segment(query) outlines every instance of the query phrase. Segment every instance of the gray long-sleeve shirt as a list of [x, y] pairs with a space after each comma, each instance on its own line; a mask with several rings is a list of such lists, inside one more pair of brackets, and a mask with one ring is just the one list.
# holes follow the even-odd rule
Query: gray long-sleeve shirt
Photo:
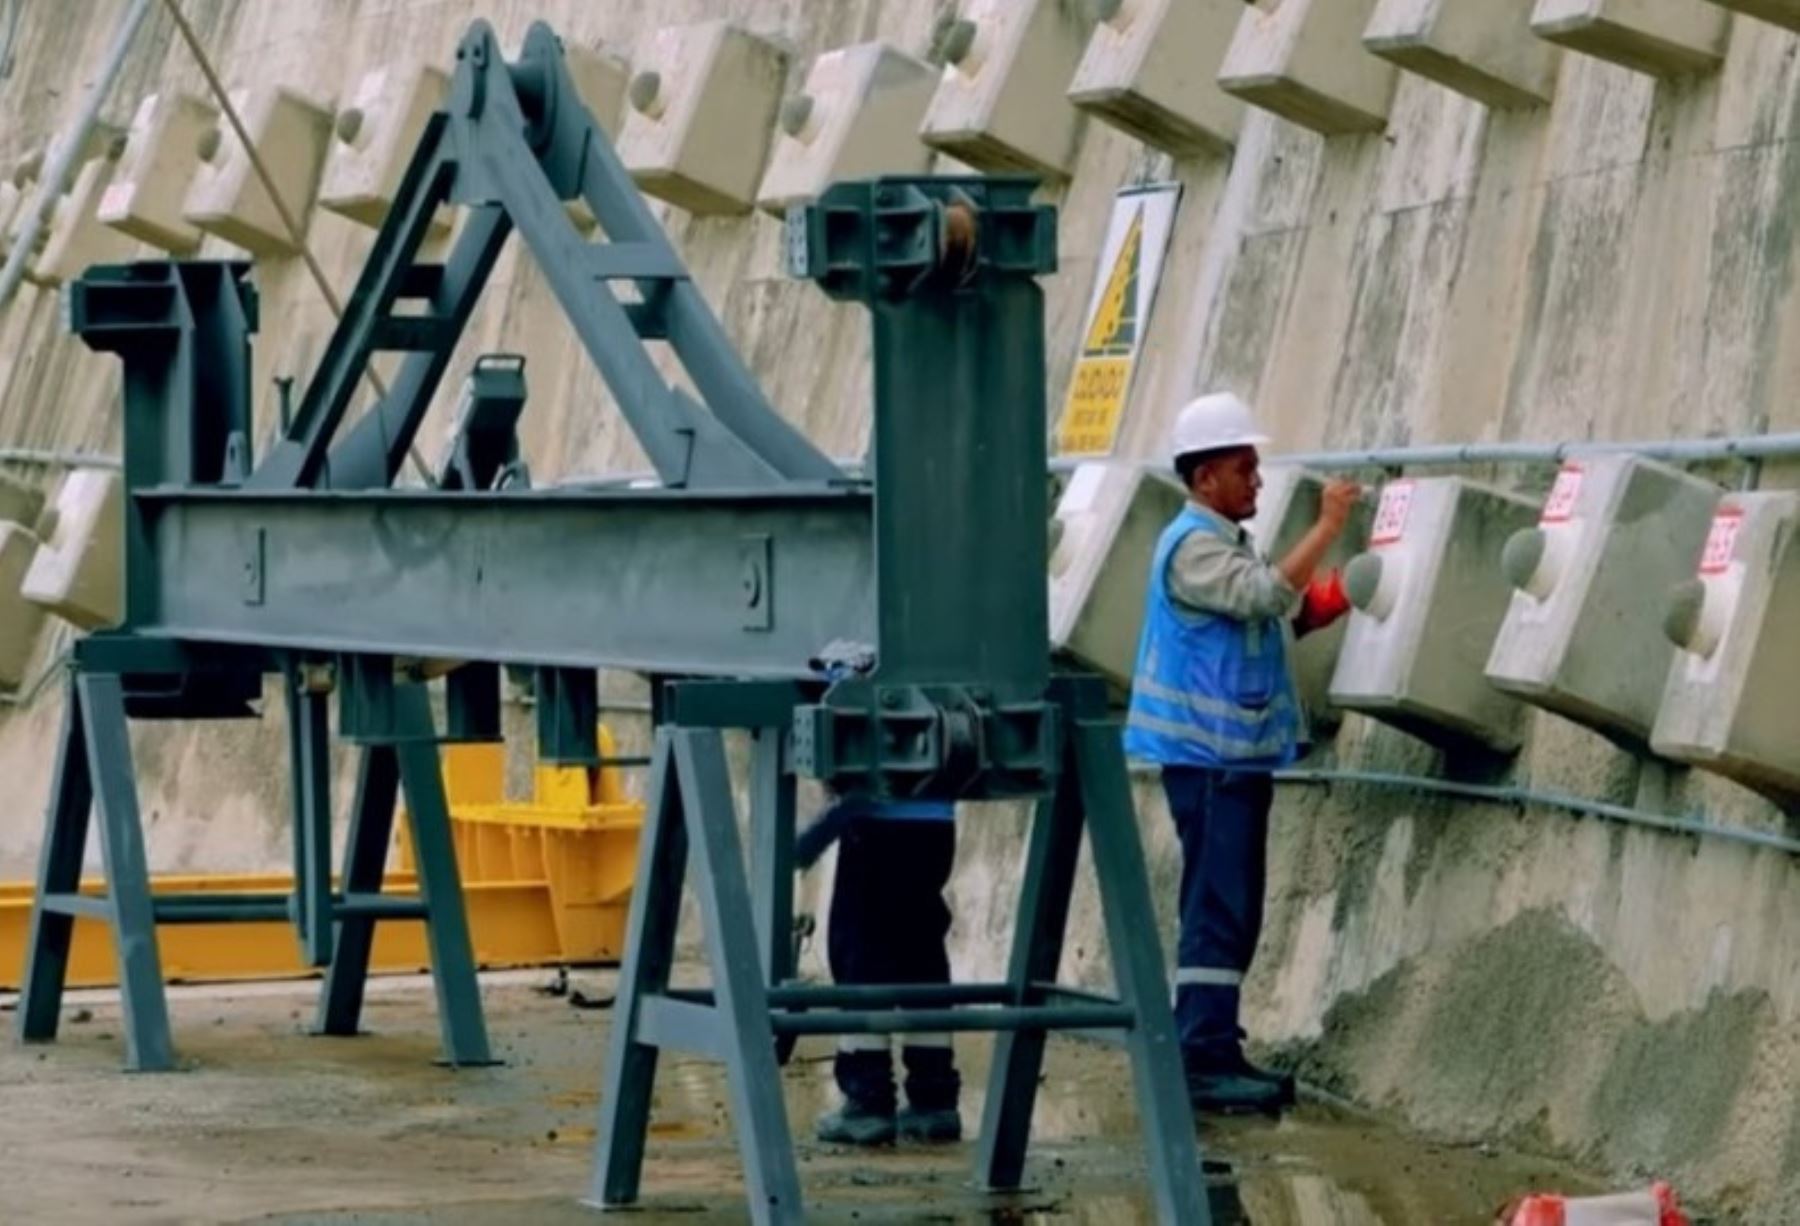
[[1278, 569], [1257, 552], [1248, 531], [1199, 503], [1190, 503], [1190, 507], [1219, 526], [1224, 535], [1198, 531], [1190, 533], [1178, 546], [1169, 563], [1167, 579], [1170, 596], [1183, 605], [1244, 620], [1259, 618], [1289, 619], [1297, 610], [1302, 596]]

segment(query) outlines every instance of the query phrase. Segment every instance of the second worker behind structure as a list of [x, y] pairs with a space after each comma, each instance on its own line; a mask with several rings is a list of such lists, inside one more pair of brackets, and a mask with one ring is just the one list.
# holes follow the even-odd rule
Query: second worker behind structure
[[1128, 755], [1157, 764], [1182, 847], [1176, 1012], [1190, 1099], [1198, 1111], [1275, 1111], [1293, 1100], [1292, 1079], [1255, 1068], [1243, 1055], [1239, 989], [1254, 954], [1262, 923], [1272, 772], [1296, 761], [1308, 735], [1289, 667], [1289, 637], [1326, 626], [1349, 609], [1337, 573], [1314, 577], [1361, 493], [1353, 482], [1328, 482], [1317, 521], [1297, 545], [1276, 562], [1260, 556], [1242, 524], [1254, 515], [1261, 482], [1257, 447], [1269, 440], [1257, 431], [1248, 406], [1230, 393], [1201, 397], [1181, 410], [1173, 432], [1172, 460], [1190, 501], [1163, 532], [1154, 554], [1125, 738]]

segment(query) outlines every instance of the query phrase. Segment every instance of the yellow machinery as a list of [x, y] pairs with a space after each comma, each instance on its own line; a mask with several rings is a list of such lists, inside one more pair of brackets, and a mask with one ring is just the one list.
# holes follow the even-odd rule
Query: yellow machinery
[[[608, 962], [620, 958], [643, 804], [625, 797], [619, 769], [536, 765], [530, 801], [506, 800], [504, 744], [446, 745], [442, 756], [453, 831], [477, 963], [487, 968]], [[171, 982], [201, 982], [299, 977], [316, 973], [304, 965], [289, 922], [172, 925], [158, 931], [161, 959]], [[0, 883], [0, 989], [18, 988], [33, 900], [30, 882]], [[292, 893], [292, 880], [285, 874], [163, 875], [152, 879], [153, 893]], [[106, 924], [79, 923], [75, 930], [69, 973], [70, 986], [114, 985], [117, 964]], [[415, 922], [377, 925], [371, 969], [389, 973], [421, 971], [429, 965], [423, 927]], [[397, 822], [401, 874], [388, 876], [388, 890], [402, 895], [415, 890], [405, 822]], [[600, 728], [600, 752], [610, 760], [614, 751], [609, 732]], [[98, 880], [83, 887], [100, 890]]]

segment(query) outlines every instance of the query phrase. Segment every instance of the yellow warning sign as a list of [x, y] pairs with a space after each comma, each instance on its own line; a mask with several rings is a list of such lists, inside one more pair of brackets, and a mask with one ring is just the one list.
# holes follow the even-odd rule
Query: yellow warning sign
[[1178, 188], [1171, 186], [1150, 194], [1141, 190], [1120, 195], [1107, 248], [1106, 276], [1090, 306], [1081, 353], [1078, 357], [1056, 433], [1054, 450], [1063, 456], [1097, 456], [1110, 454], [1115, 445], [1128, 397], [1135, 362], [1171, 224]]

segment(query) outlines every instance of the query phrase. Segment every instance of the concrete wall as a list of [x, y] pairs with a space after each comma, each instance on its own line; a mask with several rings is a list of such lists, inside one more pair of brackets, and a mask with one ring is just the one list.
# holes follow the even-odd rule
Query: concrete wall
[[[1063, 206], [1063, 271], [1049, 282], [1052, 404], [1060, 403], [1112, 191], [1137, 177], [1173, 175], [1187, 188], [1125, 435], [1128, 452], [1152, 455], [1174, 409], [1192, 390], [1227, 386], [1253, 398], [1284, 448], [1497, 439], [1632, 437], [1800, 427], [1792, 202], [1800, 182], [1800, 59], [1795, 35], [1735, 17], [1722, 71], [1663, 83], [1576, 54], [1563, 57], [1553, 107], [1496, 114], [1415, 77], [1403, 76], [1385, 133], [1327, 139], [1253, 112], [1232, 160], [1168, 161], [1093, 123]], [[1249, 988], [1252, 1029], [1333, 1089], [1456, 1137], [1501, 1137], [1571, 1153], [1610, 1170], [1669, 1174], [1691, 1193], [1778, 1222], [1800, 1205], [1800, 1073], [1794, 1039], [1800, 985], [1800, 871], [1779, 854], [1517, 810], [1344, 789], [1284, 792], [1276, 812], [1268, 932]], [[626, 0], [479, 5], [453, 0], [232, 4], [186, 4], [225, 74], [276, 75], [333, 97], [366, 66], [403, 51], [446, 62], [460, 28], [479, 10], [512, 40], [540, 14], [575, 41], [601, 39], [626, 54], [651, 25], [732, 13], [793, 47], [792, 81], [817, 50], [880, 35], [922, 52], [939, 3], [917, 0]], [[833, 454], [861, 450], [867, 401], [863, 318], [780, 276], [776, 224], [767, 218], [693, 220], [671, 213], [671, 231], [776, 403]], [[153, 860], [161, 867], [223, 868], [284, 862], [279, 724], [138, 733]], [[533, 471], [544, 477], [642, 466], [532, 267], [504, 258], [462, 357], [499, 346], [526, 351], [536, 403], [524, 431]], [[117, 446], [116, 370], [59, 335], [53, 298], [28, 289], [0, 318], [0, 442], [28, 445]], [[1733, 786], [1637, 762], [1570, 724], [1540, 716], [1510, 778], [1667, 810], [1704, 810], [1718, 822], [1781, 830], [1782, 816]], [[0, 158], [8, 159], [70, 111], [124, 4], [92, 3], [75, 22], [62, 4], [27, 3], [16, 72], [0, 88]], [[1002, 962], [1023, 819], [1015, 810], [975, 808], [966, 815], [955, 896], [959, 971], [990, 974]], [[267, 377], [307, 371], [330, 319], [297, 259], [260, 266], [259, 413], [272, 417]], [[0, 817], [0, 872], [28, 871], [57, 711], [54, 694], [0, 721], [0, 769], [19, 806]], [[149, 88], [199, 79], [161, 16], [146, 31], [111, 104], [120, 119]], [[1325, 759], [1346, 765], [1438, 772], [1447, 765], [1407, 738], [1352, 717]], [[337, 286], [349, 284], [369, 232], [320, 212], [309, 239]], [[1155, 787], [1139, 792], [1154, 881], [1171, 902], [1177, 851]], [[1104, 978], [1104, 943], [1090, 893], [1081, 898], [1069, 971]], [[1539, 492], [1550, 474], [1510, 471], [1499, 478]], [[1772, 465], [1765, 482], [1790, 487], [1800, 474]]]

